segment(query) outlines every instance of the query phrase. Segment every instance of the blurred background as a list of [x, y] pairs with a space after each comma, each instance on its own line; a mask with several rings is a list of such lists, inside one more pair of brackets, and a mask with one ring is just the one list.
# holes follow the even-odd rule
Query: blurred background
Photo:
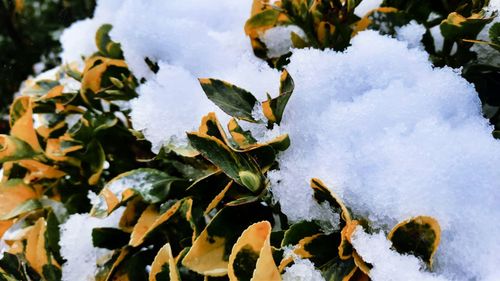
[[75, 21], [92, 16], [95, 5], [95, 0], [0, 0], [0, 133], [8, 133], [8, 122], [7, 118], [8, 108], [13, 96], [18, 90], [21, 82], [29, 76], [54, 67], [60, 63], [58, 55], [62, 49], [59, 43], [59, 37], [63, 30]]

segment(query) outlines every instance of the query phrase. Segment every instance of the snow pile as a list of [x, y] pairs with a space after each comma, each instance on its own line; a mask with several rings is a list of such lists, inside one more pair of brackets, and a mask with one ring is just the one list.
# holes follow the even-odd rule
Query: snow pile
[[391, 241], [387, 240], [385, 234], [381, 233], [370, 235], [365, 232], [359, 226], [352, 238], [353, 245], [364, 261], [369, 263], [374, 266], [370, 271], [370, 276], [373, 281], [399, 281], [403, 280], [408, 281], [446, 281], [446, 279], [431, 274], [426, 272], [420, 272], [419, 270], [426, 267], [422, 261], [411, 255], [402, 255], [390, 249]]
[[292, 146], [280, 156], [280, 171], [271, 174], [272, 190], [291, 220], [311, 219], [311, 209], [315, 209], [309, 185], [310, 177], [318, 177], [342, 197], [355, 213], [369, 218], [376, 227], [387, 231], [400, 221], [416, 215], [434, 216], [439, 222], [443, 231], [441, 244], [437, 254], [436, 270], [445, 277], [461, 280], [482, 280], [490, 275], [499, 274], [500, 252], [500, 188], [500, 175], [496, 169], [500, 164], [500, 145], [491, 135], [492, 128], [481, 115], [479, 99], [472, 86], [459, 76], [457, 71], [447, 68], [441, 69], [432, 67], [425, 52], [417, 49], [408, 49], [406, 43], [369, 31], [361, 33], [353, 39], [352, 46], [343, 53], [314, 50], [295, 50], [288, 69], [295, 81], [296, 88], [283, 117], [281, 130], [290, 134]]
[[421, 47], [423, 46], [421, 42], [422, 38], [426, 31], [426, 29], [423, 25], [419, 24], [414, 20], [411, 21], [411, 22], [404, 26], [396, 28], [396, 35], [397, 39], [401, 41], [405, 41], [408, 43], [408, 47], [413, 48], [417, 47]]
[[315, 269], [314, 264], [310, 260], [306, 259], [294, 259], [294, 264], [286, 269], [285, 273], [281, 276], [283, 281], [319, 281], [326, 280], [322, 276], [320, 271]]
[[63, 281], [78, 280], [93, 280], [97, 269], [96, 263], [98, 259], [110, 253], [110, 250], [98, 248], [94, 248], [92, 242], [92, 229], [99, 227], [118, 227], [118, 223], [125, 208], [121, 208], [112, 213], [110, 216], [103, 219], [89, 216], [89, 214], [77, 214], [71, 215], [67, 221], [61, 225], [61, 240], [60, 238], [61, 253], [66, 262], [62, 268], [63, 277]]
[[[150, 2], [136, 1], [125, 1], [118, 12], [111, 35], [113, 39], [121, 43], [127, 62], [136, 76], [145, 78], [149, 81], [139, 88], [140, 97], [132, 102], [132, 118], [135, 129], [143, 130], [145, 136], [153, 143], [153, 150], [158, 151], [161, 146], [170, 140], [185, 141], [185, 132], [197, 128], [202, 116], [211, 111], [216, 111], [219, 117], [223, 116], [216, 106], [205, 97], [197, 79], [211, 77], [225, 80], [248, 90], [255, 94], [260, 100], [265, 100], [265, 92], [276, 93], [278, 88], [279, 74], [253, 55], [249, 42], [243, 31], [244, 22], [248, 18], [252, 0], [236, 1], [228, 0], [221, 1], [216, 5], [211, 2], [193, 0], [172, 3], [159, 0]], [[156, 75], [149, 69], [144, 61], [145, 56], [159, 64], [160, 70]]]

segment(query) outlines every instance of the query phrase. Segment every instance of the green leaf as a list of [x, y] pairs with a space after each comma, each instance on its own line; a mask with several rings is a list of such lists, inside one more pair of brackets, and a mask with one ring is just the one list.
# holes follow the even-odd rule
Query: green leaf
[[289, 229], [285, 231], [283, 239], [280, 246], [292, 246], [298, 244], [300, 240], [306, 237], [314, 235], [320, 233], [321, 231], [319, 227], [315, 222], [309, 221], [302, 221], [292, 225]]
[[192, 146], [196, 149], [208, 160], [223, 171], [227, 175], [241, 185], [245, 186], [240, 176], [240, 172], [245, 171], [253, 174], [260, 179], [260, 183], [264, 182], [262, 174], [254, 161], [245, 154], [236, 152], [232, 150], [220, 140], [214, 137], [197, 133], [188, 133], [188, 138]]
[[258, 203], [244, 205], [233, 207], [226, 207], [219, 211], [206, 228], [202, 232], [195, 241], [187, 254], [181, 262], [184, 266], [198, 273], [210, 276], [222, 276], [227, 274], [229, 257], [232, 249], [238, 238], [245, 229], [254, 223], [265, 220], [272, 220], [272, 216], [270, 210], [265, 206], [257, 202]]
[[497, 22], [492, 25], [489, 31], [489, 37], [492, 43], [496, 45], [492, 45], [492, 47], [496, 49], [498, 51], [500, 51], [500, 22]]
[[448, 14], [447, 19], [443, 20], [440, 25], [440, 29], [442, 34], [445, 38], [453, 40], [464, 39], [475, 39], [479, 33], [484, 27], [487, 24], [491, 22], [494, 18], [485, 18], [480, 14], [474, 14], [470, 17], [466, 18], [459, 14], [455, 12]]
[[283, 114], [287, 103], [293, 92], [294, 84], [293, 80], [289, 74], [285, 69], [281, 75], [280, 92], [278, 97], [272, 99], [268, 95], [268, 100], [262, 103], [263, 112], [266, 117], [270, 122], [275, 123], [279, 125], [282, 119]]
[[99, 196], [100, 200], [93, 208], [92, 213], [99, 215], [103, 212], [111, 213], [111, 212], [124, 203], [134, 195], [137, 194], [141, 195], [145, 202], [154, 204], [163, 201], [168, 195], [173, 184], [182, 181], [182, 179], [172, 176], [164, 172], [155, 169], [147, 168], [139, 168], [119, 175], [105, 185]]
[[104, 24], [97, 30], [95, 39], [98, 50], [104, 55], [111, 58], [116, 58], [118, 59], [123, 57], [122, 51], [119, 43], [113, 42], [109, 36], [109, 32], [112, 28], [112, 24]]
[[257, 102], [256, 98], [249, 92], [241, 88], [221, 80], [213, 79], [199, 79], [201, 86], [208, 98], [226, 113], [236, 118], [252, 122], [257, 122], [252, 116], [252, 112], [254, 107]]
[[58, 281], [62, 279], [62, 273], [61, 269], [51, 264], [48, 264], [43, 266], [43, 275], [46, 281]]
[[0, 220], [7, 220], [15, 218], [21, 215], [35, 210], [40, 209], [43, 207], [39, 200], [35, 199], [31, 199], [17, 205], [15, 208], [8, 213], [1, 216], [0, 215]]
[[130, 238], [130, 234], [123, 231], [119, 229], [115, 228], [101, 227], [103, 228], [94, 228], [92, 231], [92, 239], [94, 247], [110, 249], [111, 250], [120, 248], [128, 244]]
[[440, 240], [441, 231], [438, 223], [433, 217], [420, 216], [402, 222], [395, 226], [388, 235], [388, 239], [393, 243], [393, 247], [401, 254], [409, 254], [414, 255], [420, 258], [431, 268], [432, 266], [432, 260], [433, 256], [437, 250]]
[[9, 161], [14, 161], [18, 160], [31, 158], [36, 155], [36, 153], [29, 144], [15, 137], [6, 135], [0, 135], [0, 164]]

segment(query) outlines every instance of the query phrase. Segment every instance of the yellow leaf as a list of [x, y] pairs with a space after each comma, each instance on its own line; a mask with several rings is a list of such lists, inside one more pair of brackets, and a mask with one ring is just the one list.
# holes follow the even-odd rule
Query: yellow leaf
[[85, 100], [85, 94], [87, 90], [91, 90], [94, 94], [99, 92], [101, 89], [102, 78], [105, 71], [111, 66], [115, 66], [120, 67], [127, 68], [127, 65], [124, 60], [116, 59], [112, 59], [98, 56], [88, 59], [83, 73], [82, 83], [81, 88], [82, 96]]
[[24, 183], [20, 180], [11, 180], [6, 182], [0, 183], [0, 216], [4, 216], [10, 212], [20, 204], [26, 201], [37, 197], [37, 195], [33, 189]]
[[230, 188], [234, 182], [234, 181], [231, 180], [224, 188], [209, 204], [204, 213], [206, 216], [212, 210], [217, 207], [224, 197], [226, 193]]
[[51, 166], [47, 165], [35, 160], [27, 159], [19, 160], [18, 164], [26, 169], [30, 172], [26, 176], [24, 180], [28, 183], [42, 179], [57, 179], [63, 177], [65, 173]]
[[[26, 251], [26, 259], [36, 272], [43, 276], [43, 266], [49, 264], [50, 264], [48, 255], [50, 254], [46, 250], [45, 239], [46, 223], [44, 218], [39, 218], [27, 236]], [[60, 267], [53, 259], [53, 265]]]
[[[270, 243], [270, 237], [272, 228], [270, 223], [266, 221], [261, 221], [263, 222], [254, 223], [245, 230], [234, 245], [229, 259], [228, 272], [229, 279], [232, 281], [236, 281], [251, 276], [251, 280], [259, 281], [260, 280], [269, 280], [267, 281], [281, 280], [280, 274], [272, 256], [272, 249]], [[255, 262], [255, 265], [251, 264], [247, 262]], [[251, 268], [255, 268], [250, 272], [249, 272]], [[246, 262], [245, 265], [241, 263]]]
[[192, 203], [192, 199], [185, 199], [177, 202], [168, 210], [164, 213], [160, 215], [156, 209], [155, 205], [150, 205], [143, 213], [139, 219], [132, 232], [131, 237], [129, 244], [134, 247], [141, 245], [144, 241], [147, 235], [154, 230], [154, 229], [168, 220], [174, 215], [183, 203], [187, 203], [190, 207]]
[[179, 281], [180, 277], [176, 266], [176, 262], [173, 256], [171, 249], [170, 244], [167, 243], [161, 248], [155, 257], [153, 262], [151, 266], [151, 270], [149, 274], [149, 281], [157, 281], [156, 275], [162, 271], [164, 266], [168, 264], [169, 274], [170, 281]]
[[[41, 152], [42, 150], [40, 145], [34, 128], [33, 117], [32, 104], [31, 97], [26, 96], [22, 96], [14, 100], [14, 101], [11, 107], [11, 136], [15, 137], [29, 144], [35, 152]], [[14, 121], [12, 116], [16, 116], [17, 117]]]

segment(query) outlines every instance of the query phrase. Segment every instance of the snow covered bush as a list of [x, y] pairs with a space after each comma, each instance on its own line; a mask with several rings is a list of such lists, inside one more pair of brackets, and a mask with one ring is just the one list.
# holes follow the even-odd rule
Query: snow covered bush
[[[487, 64], [488, 73], [469, 70], [479, 65], [473, 44], [481, 44], [495, 51], [499, 39], [491, 4], [481, 1], [366, 1], [362, 14], [357, 8], [361, 1], [305, 0], [218, 2], [191, 0], [180, 2], [100, 1], [93, 18], [75, 24], [62, 35], [64, 65], [26, 82], [20, 96], [10, 106], [11, 135], [0, 135], [0, 161], [3, 165], [0, 193], [1, 280], [412, 280], [495, 280], [500, 273], [498, 269], [500, 245], [500, 191], [499, 183], [500, 145], [491, 134], [492, 126], [482, 115], [481, 100], [486, 111], [497, 87], [494, 80], [499, 66]], [[96, 33], [93, 44], [77, 40]], [[441, 51], [434, 48], [439, 37], [444, 41]], [[489, 39], [480, 37], [486, 28], [491, 31]]]

